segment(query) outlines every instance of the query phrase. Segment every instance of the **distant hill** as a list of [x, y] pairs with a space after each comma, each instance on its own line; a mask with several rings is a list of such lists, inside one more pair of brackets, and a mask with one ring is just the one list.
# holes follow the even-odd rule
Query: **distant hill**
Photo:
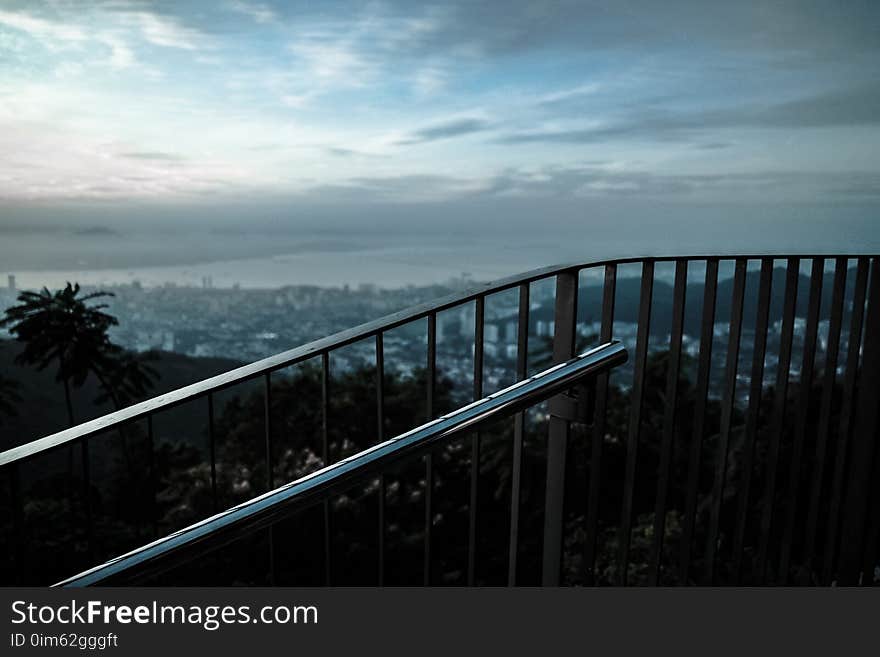
[[[639, 277], [631, 278], [617, 278], [615, 316], [616, 321], [635, 323], [638, 319], [641, 284]], [[651, 332], [658, 335], [667, 334], [670, 330], [672, 314], [673, 285], [655, 279], [653, 290], [653, 299], [651, 321]], [[692, 335], [699, 335], [702, 316], [702, 306], [705, 287], [703, 283], [691, 282], [687, 287], [685, 309], [685, 332]], [[595, 322], [601, 319], [603, 285], [595, 283], [582, 286], [578, 297], [579, 321]], [[743, 328], [748, 331], [754, 328], [760, 272], [749, 270], [746, 276]], [[777, 267], [773, 272], [771, 291], [770, 318], [771, 323], [781, 318], [784, 300], [785, 282], [785, 268]], [[718, 282], [716, 300], [715, 322], [729, 322], [734, 279], [726, 278]], [[798, 279], [796, 317], [805, 317], [808, 310], [810, 277], [801, 273]], [[820, 319], [829, 318], [833, 275], [826, 273], [823, 279]], [[532, 321], [553, 319], [553, 304], [551, 300], [531, 313]], [[856, 271], [852, 267], [847, 274], [845, 299], [851, 299]], [[848, 322], [849, 308], [845, 305], [843, 322]]]
[[[56, 368], [50, 367], [43, 371], [17, 365], [13, 362], [21, 347], [16, 341], [0, 340], [0, 372], [17, 383], [21, 402], [17, 404], [18, 417], [0, 417], [0, 449], [6, 449], [67, 428], [67, 418], [62, 385], [54, 381]], [[241, 362], [219, 358], [195, 358], [175, 353], [161, 352], [151, 364], [161, 376], [150, 396], [158, 395], [240, 366]], [[98, 405], [92, 401], [99, 395], [98, 383], [90, 377], [82, 388], [73, 391], [75, 422], [82, 422], [112, 411], [110, 403]], [[175, 414], [174, 423], [183, 420], [183, 427], [200, 425], [204, 415], [193, 408], [193, 403], [168, 412]]]

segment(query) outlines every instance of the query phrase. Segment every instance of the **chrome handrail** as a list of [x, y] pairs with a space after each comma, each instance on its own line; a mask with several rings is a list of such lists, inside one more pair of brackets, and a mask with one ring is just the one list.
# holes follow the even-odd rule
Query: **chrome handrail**
[[429, 449], [442, 440], [486, 422], [534, 405], [572, 387], [584, 378], [594, 376], [626, 361], [626, 348], [618, 341], [611, 341], [411, 430], [252, 499], [60, 582], [54, 586], [85, 586], [116, 581], [122, 576], [139, 578], [166, 570], [232, 540], [273, 523], [320, 496], [344, 489], [355, 480], [376, 472], [390, 463]]

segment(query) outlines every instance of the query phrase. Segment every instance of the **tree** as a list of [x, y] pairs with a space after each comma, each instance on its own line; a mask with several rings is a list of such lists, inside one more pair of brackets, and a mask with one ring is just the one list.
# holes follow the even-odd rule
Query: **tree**
[[111, 342], [108, 333], [109, 328], [118, 324], [117, 319], [104, 311], [106, 304], [89, 304], [93, 300], [114, 295], [106, 292], [95, 292], [80, 296], [80, 285], [68, 283], [65, 288], [54, 292], [45, 287], [39, 292], [24, 291], [18, 297], [19, 305], [8, 308], [0, 324], [26, 346], [16, 359], [17, 364], [35, 365], [41, 370], [56, 362], [58, 366], [56, 380], [63, 384], [69, 424], [75, 424], [70, 387], [81, 387], [90, 373], [96, 376], [104, 392], [101, 399], [110, 399], [118, 409], [133, 398], [143, 395], [152, 385], [157, 374], [139, 359], [127, 353]]
[[0, 376], [0, 423], [4, 416], [16, 416], [15, 403], [21, 400], [17, 392], [17, 384], [13, 381], [1, 375]]
[[103, 392], [95, 399], [95, 403], [103, 403], [109, 399], [117, 410], [144, 397], [153, 386], [158, 377], [158, 372], [146, 362], [157, 358], [153, 352], [142, 355], [133, 354], [122, 349], [115, 345], [110, 345], [106, 359], [98, 364], [94, 371], [101, 385]]

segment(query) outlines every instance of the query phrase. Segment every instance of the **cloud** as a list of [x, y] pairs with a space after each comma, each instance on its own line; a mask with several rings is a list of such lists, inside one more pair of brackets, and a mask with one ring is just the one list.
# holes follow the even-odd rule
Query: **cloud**
[[491, 128], [492, 124], [487, 120], [479, 118], [470, 118], [465, 117], [450, 120], [422, 128], [395, 142], [400, 145], [408, 145], [417, 144], [463, 136], [485, 131]]
[[339, 147], [326, 147], [326, 152], [332, 155], [340, 157], [348, 157], [357, 156], [361, 154], [357, 151], [351, 149]]
[[622, 118], [605, 122], [596, 126], [532, 130], [513, 132], [498, 137], [495, 141], [505, 144], [546, 143], [579, 144], [603, 142], [615, 139], [638, 139], [662, 141], [688, 141], [694, 139], [696, 132], [732, 128], [782, 128], [786, 129], [872, 125], [880, 125], [880, 83], [870, 83], [825, 92], [804, 98], [765, 106], [752, 105], [729, 109], [713, 109], [701, 111], [673, 110], [658, 108], [646, 108], [623, 114]]
[[226, 5], [231, 11], [248, 16], [259, 24], [267, 24], [277, 21], [277, 14], [267, 5], [259, 3], [251, 3], [240, 0], [230, 0]]
[[859, 171], [825, 171], [759, 170], [746, 172], [665, 174], [645, 169], [632, 169], [613, 166], [548, 166], [533, 170], [512, 167], [496, 175], [481, 194], [500, 197], [613, 198], [665, 198], [677, 200], [716, 201], [752, 200], [797, 202], [821, 200], [832, 194], [839, 199], [855, 200], [880, 194], [880, 173]]
[[[71, 47], [79, 49], [89, 42], [99, 43], [110, 50], [110, 56], [104, 63], [111, 68], [117, 70], [128, 68], [135, 63], [134, 53], [123, 38], [109, 30], [90, 30], [78, 25], [74, 20], [51, 20], [44, 18], [38, 18], [28, 14], [0, 10], [0, 25], [20, 31], [41, 42], [50, 51]], [[84, 64], [79, 62], [63, 62], [55, 69], [56, 77], [68, 77], [81, 73], [84, 69]]]
[[136, 151], [134, 152], [125, 152], [119, 153], [120, 156], [131, 159], [154, 161], [177, 162], [183, 161], [185, 157], [175, 154], [158, 151]]
[[[398, 0], [290, 4], [279, 0], [221, 0], [213, 12], [203, 3], [139, 0], [105, 0], [86, 4], [65, 0], [0, 0], [0, 184], [7, 194], [34, 198], [99, 194], [144, 198], [215, 185], [296, 195], [310, 185], [336, 194], [438, 198], [464, 195], [586, 198], [634, 195], [730, 196], [733, 189], [805, 196], [876, 198], [873, 178], [820, 180], [779, 176], [770, 169], [880, 171], [874, 127], [880, 124], [880, 89], [874, 68], [880, 45], [870, 29], [880, 15], [880, 3], [863, 3], [840, 11], [830, 3], [746, 0], [709, 9], [684, 1], [611, 3], [587, 0], [485, 2], [451, 0], [429, 6]], [[626, 161], [620, 170], [585, 164], [585, 159]], [[749, 180], [732, 174], [739, 168], [763, 175]]]
[[139, 11], [131, 13], [138, 23], [144, 39], [152, 44], [164, 47], [194, 51], [203, 48], [207, 38], [205, 34], [198, 30], [181, 25], [176, 18], [150, 12]]
[[377, 201], [401, 203], [418, 202], [431, 202], [471, 196], [483, 190], [485, 186], [485, 180], [434, 174], [414, 174], [395, 176], [376, 176], [354, 177], [334, 183], [314, 185], [305, 192], [305, 197], [311, 200], [321, 200], [335, 203], [354, 201]]
[[[436, 7], [420, 8], [405, 7], [400, 11], [375, 2], [336, 11], [323, 11], [317, 15], [298, 12], [294, 20], [288, 22], [279, 17], [278, 24], [292, 27], [287, 48], [296, 60], [286, 75], [297, 89], [292, 95], [296, 97], [306, 92], [310, 94], [309, 100], [339, 90], [363, 89], [376, 83], [383, 84], [396, 79], [408, 85], [416, 97], [425, 97], [435, 94], [445, 87], [450, 77], [450, 53], [439, 53], [428, 58], [423, 57], [420, 46], [444, 21], [445, 9]], [[280, 7], [276, 13], [283, 13]]]
[[880, 81], [826, 92], [809, 97], [780, 104], [763, 111], [755, 111], [745, 114], [743, 124], [764, 127], [821, 127], [847, 125], [880, 125]]
[[0, 10], [0, 24], [21, 31], [25, 32], [34, 38], [45, 41], [47, 46], [51, 46], [53, 42], [61, 41], [66, 42], [82, 42], [87, 40], [87, 35], [80, 27], [36, 17], [25, 13]]
[[448, 83], [450, 75], [443, 67], [436, 65], [421, 67], [416, 73], [413, 79], [413, 88], [416, 94], [421, 97], [425, 97], [433, 95], [442, 90]]
[[324, 149], [326, 153], [335, 157], [344, 158], [376, 158], [387, 157], [378, 153], [372, 153], [349, 148], [334, 146], [329, 146]]
[[307, 68], [308, 73], [320, 83], [326, 84], [330, 83], [348, 87], [362, 86], [376, 72], [375, 67], [369, 56], [361, 52], [351, 44], [340, 40], [325, 40], [322, 36], [306, 37], [290, 45], [290, 50]]
[[75, 235], [87, 237], [114, 237], [122, 235], [118, 230], [105, 226], [87, 226], [89, 227], [76, 228], [72, 231]]
[[[557, 48], [586, 52], [661, 51], [681, 48], [684, 43], [691, 50], [709, 45], [730, 52], [752, 53], [758, 50], [777, 52], [787, 58], [801, 59], [806, 55], [876, 50], [876, 29], [880, 8], [876, 2], [851, 3], [843, 11], [834, 2], [789, 0], [768, 3], [755, 0], [724, 4], [705, 10], [693, 0], [669, 0], [660, 4], [652, 0], [611, 3], [581, 0], [556, 0], [551, 3], [536, 3], [531, 0], [511, 0], [495, 3], [479, 3], [468, 0], [446, 0], [432, 31], [414, 36], [410, 46], [426, 54], [468, 52], [478, 57], [500, 57]], [[412, 0], [385, 0], [387, 14], [401, 16], [411, 14]]]
[[281, 103], [287, 107], [295, 109], [301, 109], [309, 105], [318, 95], [316, 91], [308, 91], [297, 94], [290, 93], [282, 95], [280, 99]]
[[568, 89], [566, 89], [542, 95], [537, 101], [537, 105], [550, 106], [569, 101], [573, 99], [581, 99], [582, 97], [594, 94], [600, 90], [602, 86], [597, 83], [587, 83]]
[[120, 70], [128, 68], [135, 64], [135, 57], [133, 52], [126, 42], [122, 39], [116, 36], [110, 35], [102, 35], [98, 39], [109, 48], [111, 53], [108, 63], [112, 69]]
[[876, 200], [880, 194], [880, 173], [857, 171], [843, 172], [821, 171], [811, 172], [766, 170], [746, 172], [664, 174], [645, 169], [626, 169], [611, 163], [603, 166], [574, 166], [556, 165], [533, 168], [514, 167], [483, 177], [418, 174], [411, 175], [355, 177], [328, 184], [313, 185], [304, 195], [309, 199], [335, 203], [362, 202], [430, 202], [463, 199], [503, 199], [507, 198], [584, 200], [589, 199], [650, 199], [683, 202], [721, 201], [726, 202], [752, 201], [815, 202], [832, 196], [839, 201]]

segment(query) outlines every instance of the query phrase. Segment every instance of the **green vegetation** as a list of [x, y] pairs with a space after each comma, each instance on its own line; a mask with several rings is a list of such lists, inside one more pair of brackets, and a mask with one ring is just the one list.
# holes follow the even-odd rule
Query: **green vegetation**
[[0, 374], [0, 424], [2, 424], [4, 416], [9, 417], [13, 417], [17, 415], [16, 404], [22, 400], [17, 391], [18, 389], [16, 382]]
[[[0, 483], [0, 582], [49, 583], [262, 493], [269, 487], [301, 477], [325, 465], [321, 369], [309, 362], [273, 374], [271, 390], [271, 473], [266, 453], [266, 414], [263, 380], [245, 382], [214, 396], [214, 431], [209, 431], [206, 399], [198, 399], [154, 416], [150, 433], [144, 420], [90, 439], [91, 481], [86, 493], [70, 449], [48, 453], [21, 468], [22, 524], [14, 530], [8, 480]], [[378, 573], [379, 491], [384, 490], [385, 583], [418, 585], [423, 579], [425, 527], [425, 465], [417, 458], [289, 519], [241, 540], [158, 580], [180, 584], [269, 584], [269, 540], [274, 544], [276, 584], [322, 585], [326, 569], [337, 584], [376, 584]], [[87, 396], [80, 415], [141, 397], [154, 379], [135, 356], [112, 348], [105, 338], [108, 321], [96, 308], [82, 310], [75, 286], [62, 294], [59, 304], [47, 293], [28, 301], [35, 312], [47, 312], [52, 331], [65, 320], [91, 343], [47, 349], [50, 334], [28, 324], [33, 318], [21, 309], [16, 342], [0, 350], [0, 358], [38, 366], [18, 389], [0, 384], [0, 396], [21, 395], [19, 409], [40, 416], [47, 366], [59, 364], [55, 379], [68, 390], [65, 405], [68, 411], [77, 392]], [[467, 583], [472, 436], [466, 434], [434, 450], [431, 582], [451, 585]], [[513, 439], [513, 419], [504, 419], [480, 430], [475, 582], [503, 585], [507, 580]], [[654, 511], [658, 482], [669, 353], [660, 350], [648, 356], [636, 467], [628, 583], [647, 584], [656, 540]], [[612, 374], [601, 451], [595, 579], [600, 584], [616, 583], [620, 517], [632, 390]], [[374, 444], [379, 438], [375, 367], [368, 364], [330, 371], [326, 462], [334, 462]], [[686, 356], [682, 359], [661, 550], [661, 584], [681, 583], [677, 563], [681, 552], [696, 400], [694, 362]], [[521, 482], [517, 583], [539, 584], [546, 461], [546, 407], [542, 405], [526, 413]], [[744, 582], [763, 580], [755, 570], [760, 518], [769, 503], [778, 518], [787, 507], [788, 465], [793, 443], [793, 418], [784, 418], [776, 491], [766, 491], [770, 420], [777, 394], [769, 387], [762, 393], [746, 523]], [[572, 430], [567, 461], [563, 582], [570, 584], [588, 583], [584, 558], [587, 504], [595, 427], [577, 423]], [[713, 482], [719, 457], [720, 402], [710, 398], [706, 404], [704, 433], [699, 438], [698, 483], [691, 579], [699, 583], [704, 563]], [[742, 408], [734, 408], [722, 497], [716, 572], [718, 583], [732, 582], [732, 537], [742, 490], [744, 441]], [[385, 371], [382, 435], [387, 438], [423, 423], [427, 416], [426, 371], [417, 367], [404, 373]], [[235, 365], [162, 353], [150, 366], [162, 374], [157, 390], [176, 388]], [[441, 375], [434, 388], [435, 409], [448, 410], [469, 393]], [[819, 388], [811, 388], [803, 454], [814, 454]], [[803, 563], [800, 545], [793, 556], [793, 582], [814, 582], [816, 563]], [[810, 488], [811, 465], [806, 462], [795, 485], [801, 495]], [[536, 340], [529, 364], [542, 364], [550, 345]], [[789, 386], [786, 412], [791, 415], [800, 391], [795, 381]], [[840, 388], [833, 395], [831, 427], [839, 427]], [[52, 315], [67, 303], [76, 308], [76, 321]], [[330, 521], [330, 564], [324, 554], [325, 512]], [[794, 532], [802, 533], [807, 509], [801, 503]], [[93, 538], [87, 540], [86, 499], [91, 507]], [[836, 458], [837, 437], [831, 431], [828, 464]], [[780, 536], [770, 536], [770, 569]], [[828, 497], [821, 496], [818, 518], [826, 518]], [[104, 359], [112, 359], [117, 368], [112, 379]], [[95, 355], [101, 377], [86, 356]], [[216, 467], [212, 478], [211, 436]]]
[[93, 300], [113, 295], [102, 291], [80, 296], [80, 285], [68, 283], [64, 289], [53, 292], [44, 287], [40, 292], [23, 291], [18, 295], [19, 304], [6, 309], [4, 318], [0, 322], [25, 348], [16, 356], [16, 362], [43, 370], [52, 365], [57, 365], [55, 380], [63, 384], [66, 407], [70, 426], [76, 424], [70, 387], [81, 388], [89, 375], [94, 375], [101, 384], [103, 398], [111, 400], [115, 408], [120, 408], [134, 398], [142, 397], [152, 386], [157, 374], [143, 360], [128, 353], [109, 340], [108, 329], [117, 324], [116, 318], [104, 312], [105, 304], [90, 304]]

